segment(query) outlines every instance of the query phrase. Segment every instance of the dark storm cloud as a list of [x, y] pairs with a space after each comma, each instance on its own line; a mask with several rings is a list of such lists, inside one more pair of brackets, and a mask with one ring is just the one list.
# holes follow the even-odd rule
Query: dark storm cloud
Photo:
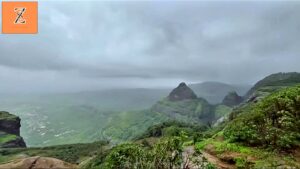
[[29, 42], [23, 43], [18, 43], [16, 38], [16, 43], [3, 40], [5, 38], [10, 38], [9, 35], [0, 40], [1, 44], [0, 48], [1, 54], [0, 61], [0, 65], [5, 66], [13, 67], [22, 69], [37, 70], [62, 70], [70, 68], [70, 63], [62, 61], [59, 56], [59, 52], [54, 50], [50, 50], [46, 47], [50, 45], [38, 41], [27, 43]]
[[[30, 81], [36, 79], [44, 80], [35, 84], [42, 90], [54, 81], [59, 84], [52, 86], [54, 90], [71, 84], [75, 88], [85, 89], [94, 86], [105, 87], [123, 81], [117, 85], [137, 85], [160, 86], [173, 85], [179, 81], [196, 82], [211, 80], [233, 83], [254, 83], [261, 78], [269, 74], [282, 71], [300, 71], [300, 58], [298, 54], [300, 50], [300, 2], [294, 1], [285, 2], [277, 1], [252, 2], [248, 1], [220, 1], [216, 2], [194, 1], [178, 1], [128, 2], [66, 1], [62, 2], [54, 1], [39, 1], [39, 35], [0, 35], [0, 78], [7, 80], [7, 89], [9, 89], [9, 83], [21, 83], [30, 87]], [[21, 73], [23, 78], [18, 78]]]

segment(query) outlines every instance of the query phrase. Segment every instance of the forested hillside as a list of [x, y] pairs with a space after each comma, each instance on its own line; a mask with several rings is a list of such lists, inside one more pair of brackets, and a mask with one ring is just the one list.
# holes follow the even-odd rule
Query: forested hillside
[[[36, 148], [9, 148], [1, 149], [0, 167], [15, 166], [23, 167], [33, 159], [37, 160], [39, 165], [47, 163], [41, 163], [41, 159], [54, 166], [70, 168], [74, 167], [107, 169], [120, 168], [170, 169], [181, 168], [217, 169], [254, 168], [300, 168], [300, 85], [294, 77], [291, 84], [290, 73], [280, 75], [279, 82], [272, 80], [273, 88], [257, 99], [244, 99], [240, 104], [235, 102], [235, 106], [218, 104], [214, 105], [209, 104], [206, 100], [197, 96], [185, 83], [181, 83], [164, 98], [156, 103], [151, 107], [143, 111], [126, 111], [116, 114], [105, 123], [109, 124], [102, 130], [98, 130], [104, 140], [92, 143], [64, 145]], [[224, 103], [234, 103], [226, 101], [241, 101], [236, 93], [230, 93], [225, 99]], [[251, 89], [252, 93], [260, 93], [267, 83], [261, 86], [261, 81]]]

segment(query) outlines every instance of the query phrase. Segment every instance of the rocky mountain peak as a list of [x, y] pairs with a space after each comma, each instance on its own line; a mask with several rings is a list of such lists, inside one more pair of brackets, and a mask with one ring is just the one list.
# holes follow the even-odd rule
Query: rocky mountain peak
[[186, 87], [188, 86], [184, 83], [186, 82], [181, 82], [178, 87]]
[[234, 91], [230, 92], [224, 97], [224, 98], [222, 102], [223, 105], [224, 103], [224, 105], [232, 107], [237, 105], [241, 103], [243, 100], [244, 99], [240, 96]]
[[197, 96], [193, 91], [193, 90], [188, 87], [184, 82], [183, 82], [179, 84], [179, 86], [172, 90], [173, 91], [169, 94], [168, 99], [171, 101], [178, 101], [192, 99], [196, 99], [197, 97]]

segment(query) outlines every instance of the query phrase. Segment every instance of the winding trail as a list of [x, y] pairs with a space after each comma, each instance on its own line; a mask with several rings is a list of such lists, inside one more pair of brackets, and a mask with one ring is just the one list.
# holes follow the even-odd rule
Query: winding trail
[[194, 160], [189, 159], [192, 157], [196, 158], [197, 161], [201, 163], [202, 163], [206, 162], [203, 159], [203, 158], [207, 160], [209, 163], [213, 164], [219, 169], [235, 169], [236, 167], [235, 165], [224, 162], [217, 157], [205, 151], [202, 151], [200, 155], [195, 156], [195, 150], [194, 146], [187, 146], [189, 147], [185, 147], [185, 148], [182, 155], [183, 155], [183, 159], [185, 163], [182, 167], [184, 169], [201, 169], [198, 162], [198, 164], [195, 164]]

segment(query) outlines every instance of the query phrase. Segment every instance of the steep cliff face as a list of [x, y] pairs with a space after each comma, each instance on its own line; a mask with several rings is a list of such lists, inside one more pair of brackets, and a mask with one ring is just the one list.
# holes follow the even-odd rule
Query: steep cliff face
[[16, 116], [4, 111], [0, 111], [0, 148], [5, 148], [22, 147], [26, 147], [26, 145], [23, 139], [20, 135], [20, 126], [21, 128], [20, 122], [20, 118], [17, 116]]

